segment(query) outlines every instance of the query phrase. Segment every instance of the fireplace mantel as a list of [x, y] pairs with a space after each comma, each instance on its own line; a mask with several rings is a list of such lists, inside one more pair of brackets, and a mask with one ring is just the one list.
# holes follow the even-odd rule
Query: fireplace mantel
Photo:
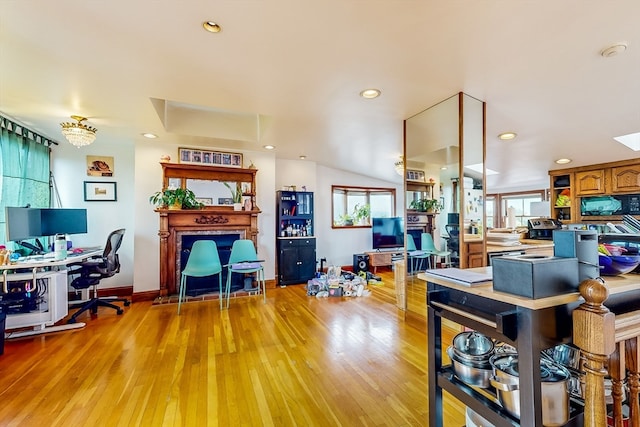
[[234, 211], [232, 207], [208, 207], [203, 209], [191, 210], [179, 210], [157, 209], [160, 219], [160, 227], [159, 231], [160, 241], [160, 295], [165, 296], [177, 294], [177, 265], [179, 241], [179, 235], [187, 233], [195, 233], [213, 231], [220, 233], [240, 233], [243, 238], [252, 239], [257, 248], [257, 238], [258, 232], [257, 221], [258, 215], [261, 211], [256, 209], [249, 211]]
[[160, 296], [177, 295], [177, 284], [179, 257], [178, 249], [180, 236], [186, 233], [202, 234], [211, 233], [233, 233], [238, 234], [244, 239], [252, 239], [257, 248], [257, 237], [258, 233], [257, 218], [260, 211], [255, 202], [256, 194], [256, 187], [255, 183], [257, 168], [242, 168], [173, 163], [161, 163], [163, 171], [163, 188], [176, 187], [188, 188], [189, 180], [202, 180], [226, 182], [234, 182], [243, 184], [243, 198], [247, 199], [244, 205], [252, 210], [235, 211], [232, 206], [206, 206], [201, 209], [188, 210], [156, 209], [160, 218], [159, 236], [160, 240]]

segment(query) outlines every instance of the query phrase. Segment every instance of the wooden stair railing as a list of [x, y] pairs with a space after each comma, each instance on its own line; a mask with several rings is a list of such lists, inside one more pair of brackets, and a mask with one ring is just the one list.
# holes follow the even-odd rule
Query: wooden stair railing
[[612, 380], [613, 418], [615, 427], [623, 427], [622, 403], [624, 394], [623, 390], [625, 378], [628, 386], [629, 426], [640, 427], [640, 408], [639, 404], [640, 378], [638, 363], [640, 355], [638, 341], [640, 334], [640, 310], [618, 315], [611, 313], [603, 304], [609, 293], [603, 281], [589, 278], [581, 283], [579, 289], [585, 302], [573, 311], [573, 343], [581, 349], [582, 359], [582, 369], [584, 373], [584, 427], [600, 427], [607, 426], [607, 413], [604, 382], [605, 375], [609, 374]]

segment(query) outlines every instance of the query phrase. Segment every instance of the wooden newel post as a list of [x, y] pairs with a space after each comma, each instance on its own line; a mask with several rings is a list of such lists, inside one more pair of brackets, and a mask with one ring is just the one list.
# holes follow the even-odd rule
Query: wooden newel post
[[583, 358], [582, 367], [585, 373], [585, 392], [584, 427], [599, 427], [607, 425], [604, 380], [606, 373], [605, 364], [609, 356], [615, 349], [615, 316], [602, 304], [610, 295], [602, 280], [588, 279], [580, 283], [579, 290], [585, 302], [573, 311], [573, 343], [581, 349]]

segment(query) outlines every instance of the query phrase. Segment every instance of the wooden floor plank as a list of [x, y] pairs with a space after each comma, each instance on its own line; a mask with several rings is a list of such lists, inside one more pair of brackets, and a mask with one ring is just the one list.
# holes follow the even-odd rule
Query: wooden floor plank
[[[307, 296], [303, 286], [269, 289], [266, 305], [259, 296], [232, 299], [229, 310], [220, 311], [216, 299], [182, 304], [180, 317], [174, 304], [155, 305], [145, 302], [132, 304], [121, 317], [111, 310], [101, 309], [98, 316], [80, 318], [88, 324], [82, 329], [5, 341], [5, 355], [0, 356], [0, 425], [15, 426], [47, 425], [152, 426], [428, 426], [426, 332], [406, 323], [396, 305], [392, 272], [382, 270], [383, 286], [369, 286], [372, 295], [356, 298], [319, 298]], [[449, 396], [445, 398], [446, 425], [464, 425], [464, 406]], [[418, 285], [411, 292], [424, 292]]]

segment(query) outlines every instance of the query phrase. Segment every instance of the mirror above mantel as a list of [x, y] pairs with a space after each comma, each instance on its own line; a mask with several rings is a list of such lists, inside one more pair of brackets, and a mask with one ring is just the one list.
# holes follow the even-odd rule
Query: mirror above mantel
[[187, 188], [193, 191], [198, 199], [204, 204], [205, 208], [226, 207], [233, 203], [231, 189], [235, 189], [239, 186], [242, 193], [243, 210], [259, 210], [256, 205], [255, 180], [257, 169], [251, 168], [240, 168], [196, 165], [190, 164], [168, 163], [161, 163], [163, 170], [163, 188]]

